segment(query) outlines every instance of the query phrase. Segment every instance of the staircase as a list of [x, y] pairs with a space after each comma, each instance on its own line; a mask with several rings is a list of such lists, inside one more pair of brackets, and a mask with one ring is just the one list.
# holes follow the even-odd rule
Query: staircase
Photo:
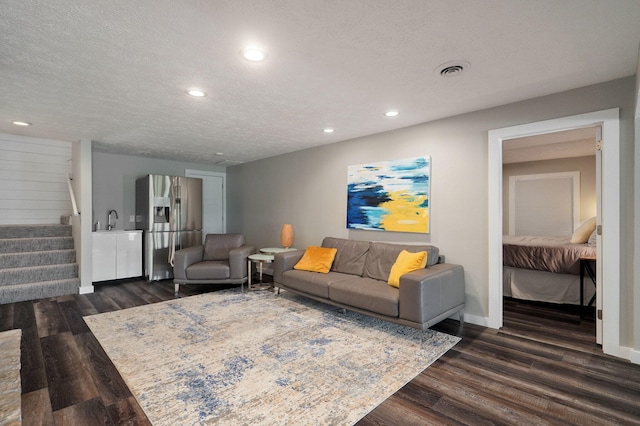
[[70, 225], [0, 225], [0, 304], [71, 294], [77, 294], [80, 284], [78, 277], [78, 267]]

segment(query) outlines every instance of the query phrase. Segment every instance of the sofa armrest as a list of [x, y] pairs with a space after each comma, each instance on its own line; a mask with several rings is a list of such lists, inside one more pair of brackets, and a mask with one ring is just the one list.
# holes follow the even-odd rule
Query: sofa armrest
[[285, 271], [293, 269], [294, 265], [301, 259], [305, 252], [304, 250], [298, 250], [296, 251], [291, 251], [279, 253], [275, 254], [274, 258], [273, 273], [273, 278], [275, 283], [282, 283], [283, 279], [282, 275]]
[[247, 260], [248, 256], [255, 253], [255, 246], [249, 245], [245, 245], [238, 248], [230, 250], [229, 257], [230, 279], [239, 279], [244, 278], [248, 276], [248, 269]]
[[201, 245], [199, 246], [194, 246], [179, 250], [174, 253], [174, 278], [181, 279], [186, 279], [186, 269], [191, 265], [198, 262], [201, 262], [203, 257], [203, 246]]
[[399, 296], [399, 318], [419, 323], [424, 323], [458, 306], [464, 306], [465, 300], [465, 283], [463, 266], [444, 263], [433, 265], [426, 269], [422, 269], [405, 274], [400, 277]]

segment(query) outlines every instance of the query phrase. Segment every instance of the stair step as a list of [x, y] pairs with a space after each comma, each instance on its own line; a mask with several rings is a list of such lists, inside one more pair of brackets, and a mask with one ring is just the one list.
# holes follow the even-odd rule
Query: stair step
[[0, 225], [0, 239], [23, 238], [46, 237], [57, 237], [72, 236], [72, 229], [71, 225], [50, 224], [52, 225]]
[[4, 269], [0, 270], [0, 286], [12, 286], [17, 284], [32, 283], [54, 280], [62, 280], [66, 279], [77, 278], [78, 274], [78, 266], [74, 262], [73, 264], [51, 265], [26, 267], [18, 268]]
[[0, 286], [0, 304], [10, 303], [51, 297], [55, 297], [70, 294], [78, 294], [80, 285], [80, 280], [76, 278], [37, 282], [31, 282], [6, 286]]
[[77, 294], [80, 284], [72, 234], [72, 225], [52, 224], [39, 225], [29, 224], [23, 225], [0, 225], [0, 303], [6, 303], [72, 294]]
[[55, 237], [33, 238], [16, 238], [0, 239], [0, 253], [17, 253], [58, 250], [73, 249], [74, 247], [74, 242], [72, 236], [68, 236], [64, 237]]
[[48, 265], [76, 263], [76, 257], [75, 250], [71, 249], [67, 250], [58, 250], [16, 253], [0, 253], [0, 269], [19, 268]]

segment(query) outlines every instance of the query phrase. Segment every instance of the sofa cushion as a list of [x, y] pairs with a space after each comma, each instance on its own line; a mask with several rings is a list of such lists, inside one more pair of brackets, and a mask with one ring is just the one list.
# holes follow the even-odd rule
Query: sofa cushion
[[207, 234], [205, 240], [204, 247], [203, 260], [229, 260], [229, 251], [232, 249], [239, 248], [245, 244], [245, 240], [243, 234], [235, 233], [230, 234]]
[[352, 275], [330, 272], [326, 274], [320, 274], [297, 270], [287, 270], [282, 275], [282, 284], [290, 288], [324, 298], [329, 298], [329, 287], [338, 282], [353, 279]]
[[436, 246], [426, 245], [394, 244], [389, 243], [373, 242], [370, 246], [366, 259], [363, 276], [387, 282], [390, 274], [391, 268], [395, 262], [399, 254], [403, 249], [413, 253], [423, 251], [427, 251], [427, 267], [437, 263], [439, 254], [439, 250]]
[[400, 277], [405, 274], [425, 267], [427, 260], [427, 252], [423, 251], [415, 253], [411, 253], [403, 249], [398, 256], [395, 262], [392, 266], [388, 280], [388, 284], [397, 288], [399, 288]]
[[322, 273], [328, 273], [336, 255], [337, 249], [333, 248], [318, 247], [314, 246], [308, 246], [301, 259], [294, 265], [294, 269]]
[[390, 286], [385, 282], [368, 278], [356, 278], [352, 277], [352, 279], [333, 283], [329, 288], [329, 299], [333, 301], [391, 317], [398, 317], [399, 313], [399, 290]]
[[370, 242], [344, 239], [331, 237], [325, 237], [322, 243], [322, 247], [331, 247], [338, 249], [331, 271], [362, 276], [364, 269], [365, 260], [369, 249]]
[[225, 261], [219, 261], [211, 260], [196, 263], [189, 266], [186, 270], [186, 275], [187, 279], [196, 280], [203, 280], [226, 279], [230, 278], [230, 270], [229, 263]]

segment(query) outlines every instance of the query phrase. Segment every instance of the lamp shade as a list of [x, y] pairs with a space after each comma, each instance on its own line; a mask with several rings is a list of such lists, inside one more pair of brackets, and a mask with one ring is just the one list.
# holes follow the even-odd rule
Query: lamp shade
[[282, 245], [284, 248], [288, 248], [292, 246], [294, 241], [294, 232], [293, 228], [291, 224], [284, 224], [282, 227], [280, 235], [280, 241]]

